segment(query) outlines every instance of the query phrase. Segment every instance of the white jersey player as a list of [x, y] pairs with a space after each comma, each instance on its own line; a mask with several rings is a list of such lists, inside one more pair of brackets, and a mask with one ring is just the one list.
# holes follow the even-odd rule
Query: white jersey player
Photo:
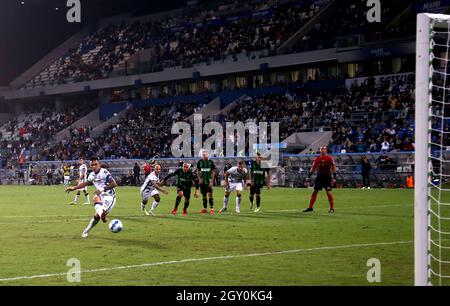
[[[141, 198], [142, 196], [141, 209], [145, 215], [151, 215], [155, 216], [154, 210], [159, 206], [160, 200], [159, 191], [165, 194], [169, 194], [159, 186], [160, 180], [161, 166], [156, 164], [154, 171], [147, 176], [145, 181], [141, 188]], [[151, 209], [148, 213], [146, 210], [146, 206], [150, 197], [154, 198]]]
[[65, 192], [69, 193], [72, 191], [83, 189], [87, 186], [94, 185], [96, 189], [94, 199], [94, 207], [96, 212], [94, 216], [91, 220], [87, 228], [83, 231], [82, 235], [83, 239], [87, 237], [91, 229], [101, 220], [105, 223], [107, 222], [106, 217], [112, 210], [116, 202], [115, 187], [118, 185], [107, 169], [101, 167], [100, 162], [98, 158], [92, 158], [90, 162], [90, 167], [92, 171], [88, 177], [86, 182], [81, 182], [76, 186], [67, 188]]
[[[77, 184], [87, 182], [88, 174], [88, 169], [85, 163], [84, 162], [83, 158], [79, 158], [78, 162], [79, 168], [79, 173], [78, 180]], [[86, 198], [86, 202], [83, 204], [87, 205], [90, 205], [90, 202], [89, 195], [87, 187], [86, 187], [82, 189], [82, 190]], [[76, 205], [81, 194], [81, 190], [78, 190], [78, 191], [73, 202], [69, 203], [72, 205]]]
[[247, 170], [244, 166], [244, 162], [239, 160], [238, 166], [231, 168], [225, 172], [225, 194], [224, 198], [223, 207], [219, 212], [220, 213], [226, 212], [228, 208], [229, 197], [232, 191], [236, 191], [237, 196], [236, 197], [236, 213], [240, 213], [241, 198], [242, 196], [241, 192], [246, 189], [247, 175]]

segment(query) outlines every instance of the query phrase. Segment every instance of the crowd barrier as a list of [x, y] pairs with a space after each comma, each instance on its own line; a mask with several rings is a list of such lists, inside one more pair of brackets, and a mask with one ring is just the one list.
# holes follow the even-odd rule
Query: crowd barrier
[[[356, 188], [361, 187], [362, 181], [361, 160], [363, 156], [367, 156], [371, 166], [370, 178], [372, 187], [395, 188], [412, 187], [411, 178], [414, 174], [414, 152], [397, 152], [383, 153], [372, 153], [338, 154], [332, 155], [335, 161], [337, 169], [337, 188]], [[282, 154], [278, 162], [271, 170], [271, 185], [276, 186], [298, 188], [309, 187], [306, 178], [314, 159], [319, 155], [307, 154], [294, 155], [288, 154]], [[28, 163], [23, 168], [25, 184], [43, 185], [47, 183], [62, 184], [62, 174], [61, 169], [64, 162], [59, 161], [42, 161]], [[121, 185], [139, 184], [144, 181], [143, 167], [148, 160], [131, 160], [117, 159], [115, 160], [105, 160], [101, 163], [106, 166]], [[155, 158], [154, 161], [162, 166], [162, 177], [178, 168], [180, 161], [189, 162], [194, 168], [200, 157], [195, 158]], [[219, 171], [218, 179], [216, 183], [220, 185], [223, 178], [223, 171], [226, 161], [230, 161], [235, 166], [240, 159], [246, 161], [248, 168], [253, 158], [247, 157], [212, 157]], [[13, 184], [24, 183], [19, 181], [19, 169], [0, 169], [0, 184]], [[72, 181], [76, 180], [78, 168], [77, 161], [64, 161], [72, 167], [71, 174]], [[135, 182], [133, 170], [136, 163], [141, 170], [139, 181]], [[49, 168], [52, 173], [52, 181], [48, 181], [47, 174]], [[443, 169], [446, 173], [450, 173], [450, 169]], [[388, 162], [386, 164], [386, 157], [389, 157]], [[30, 176], [30, 168], [32, 171]]]

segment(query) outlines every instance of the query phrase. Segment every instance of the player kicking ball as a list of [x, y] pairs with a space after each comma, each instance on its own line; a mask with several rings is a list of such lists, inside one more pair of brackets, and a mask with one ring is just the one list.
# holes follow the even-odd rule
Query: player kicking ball
[[94, 216], [91, 220], [87, 228], [83, 232], [81, 237], [84, 238], [88, 237], [89, 232], [97, 225], [101, 219], [103, 223], [107, 222], [106, 218], [113, 208], [116, 202], [116, 198], [115, 187], [118, 187], [116, 182], [108, 170], [102, 167], [98, 158], [95, 157], [90, 159], [90, 167], [92, 171], [88, 177], [86, 182], [81, 182], [76, 186], [67, 188], [65, 192], [69, 193], [76, 190], [80, 190], [88, 186], [94, 185], [96, 189], [94, 199], [94, 207], [96, 212]]
[[237, 167], [233, 167], [225, 172], [225, 194], [224, 198], [223, 207], [218, 213], [223, 213], [227, 211], [228, 207], [229, 197], [232, 191], [236, 191], [236, 213], [240, 213], [241, 199], [242, 195], [241, 192], [248, 187], [246, 186], [247, 176], [247, 170], [244, 166], [244, 162], [240, 160]]
[[183, 163], [181, 168], [177, 169], [176, 171], [168, 175], [160, 184], [163, 185], [172, 177], [177, 177], [177, 196], [174, 209], [172, 210], [172, 214], [176, 215], [183, 196], [185, 199], [183, 211], [183, 216], [187, 216], [187, 209], [190, 204], [191, 190], [193, 185], [195, 185], [195, 190], [194, 197], [198, 199], [198, 191], [199, 187], [198, 180], [196, 176], [190, 169], [190, 165], [187, 163]]
[[312, 212], [314, 204], [317, 198], [317, 195], [320, 190], [325, 189], [327, 194], [330, 206], [329, 213], [334, 213], [334, 199], [331, 192], [332, 186], [336, 181], [336, 168], [335, 163], [332, 157], [327, 154], [327, 147], [321, 147], [320, 151], [321, 155], [314, 160], [313, 165], [308, 175], [308, 181], [314, 172], [318, 172], [315, 183], [314, 187], [314, 191], [311, 197], [310, 204], [303, 212]]
[[[144, 183], [141, 188], [141, 198], [142, 196], [141, 209], [145, 215], [150, 216], [148, 215], [156, 216], [154, 210], [159, 206], [160, 202], [160, 197], [159, 193], [161, 192], [167, 195], [169, 193], [160, 187], [160, 180], [161, 166], [156, 164], [154, 171], [148, 175]], [[152, 206], [149, 212], [146, 210], [146, 206], [150, 197], [154, 199]]]
[[[79, 184], [87, 181], [87, 173], [88, 169], [85, 163], [84, 162], [83, 158], [79, 158], [78, 162], [79, 166], [79, 176], [77, 184]], [[82, 189], [82, 190], [86, 199], [86, 203], [85, 201], [84, 205], [90, 205], [89, 193], [88, 192], [87, 187], [86, 187]], [[76, 205], [81, 194], [81, 190], [78, 190], [75, 197], [74, 201], [70, 203], [72, 205]]]

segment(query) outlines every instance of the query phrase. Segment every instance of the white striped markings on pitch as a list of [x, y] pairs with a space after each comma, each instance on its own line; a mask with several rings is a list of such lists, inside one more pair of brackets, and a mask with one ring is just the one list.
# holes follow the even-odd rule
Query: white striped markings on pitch
[[[111, 267], [95, 269], [85, 270], [80, 271], [81, 274], [105, 272], [120, 270], [125, 270], [142, 268], [158, 266], [179, 264], [217, 260], [225, 260], [239, 258], [251, 257], [270, 256], [288, 254], [307, 252], [321, 251], [345, 249], [366, 247], [387, 246], [392, 245], [411, 244], [415, 241], [395, 241], [393, 242], [384, 242], [374, 243], [356, 244], [333, 246], [327, 246], [314, 248], [310, 248], [291, 250], [246, 254], [234, 255], [198, 258], [185, 259], [168, 261], [148, 263], [133, 265]], [[36, 275], [26, 276], [21, 276], [6, 278], [0, 278], [0, 282], [9, 282], [21, 280], [40, 279], [56, 277], [66, 276], [68, 272], [62, 272], [58, 273], [53, 273]]]

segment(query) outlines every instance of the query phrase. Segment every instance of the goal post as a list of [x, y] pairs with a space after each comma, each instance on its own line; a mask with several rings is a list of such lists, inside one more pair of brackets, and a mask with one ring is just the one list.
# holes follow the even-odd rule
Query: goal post
[[428, 161], [429, 151], [428, 147], [429, 139], [429, 104], [431, 96], [430, 92], [431, 74], [430, 62], [431, 58], [431, 38], [432, 20], [428, 14], [418, 14], [417, 19], [416, 52], [416, 64], [415, 123], [415, 185], [414, 196], [415, 202], [414, 221], [415, 225], [414, 236], [414, 241], [415, 283], [416, 286], [426, 286], [428, 283], [428, 252], [429, 248], [428, 243], [428, 226], [429, 222], [428, 213], [429, 172]]
[[450, 161], [447, 147], [450, 143], [450, 78], [446, 80], [450, 73], [450, 16], [439, 14], [418, 14], [417, 19], [416, 48], [416, 81], [415, 104], [415, 171], [414, 210], [414, 242], [415, 286], [442, 285], [450, 279], [450, 216], [450, 189], [446, 187], [450, 177]]

